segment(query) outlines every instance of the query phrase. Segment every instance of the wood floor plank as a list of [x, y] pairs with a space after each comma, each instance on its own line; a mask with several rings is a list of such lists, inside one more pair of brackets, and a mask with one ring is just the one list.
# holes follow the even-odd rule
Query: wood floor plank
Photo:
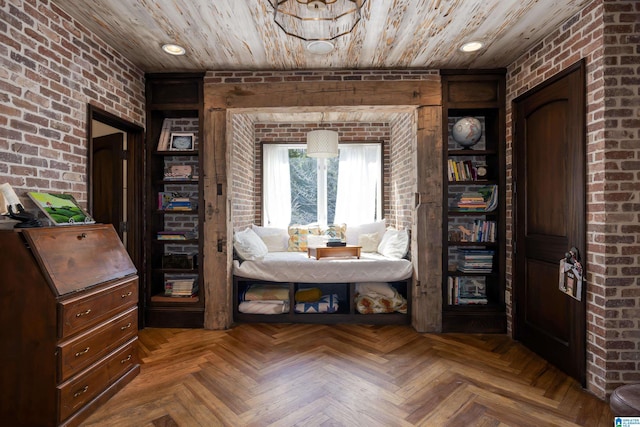
[[286, 426], [349, 426], [386, 427], [463, 425], [468, 426], [611, 426], [613, 421], [608, 405], [584, 390], [573, 380], [518, 343], [503, 335], [421, 334], [407, 326], [281, 324], [242, 324], [225, 331], [210, 331], [194, 329], [144, 329], [139, 333], [141, 374], [82, 423], [86, 427], [107, 427]]

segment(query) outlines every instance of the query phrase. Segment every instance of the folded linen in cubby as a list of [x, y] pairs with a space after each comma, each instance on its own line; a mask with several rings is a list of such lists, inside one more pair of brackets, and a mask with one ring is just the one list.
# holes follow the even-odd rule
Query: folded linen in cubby
[[396, 288], [386, 283], [362, 283], [357, 285], [356, 289], [355, 302], [356, 310], [362, 314], [375, 314], [397, 312], [407, 314], [407, 300], [398, 292]]
[[238, 309], [241, 313], [254, 314], [278, 314], [287, 313], [289, 310], [289, 301], [262, 300], [264, 301], [244, 301], [239, 304]]
[[289, 286], [273, 285], [250, 285], [241, 293], [240, 298], [241, 301], [257, 301], [274, 300], [289, 301]]
[[323, 295], [319, 301], [313, 302], [300, 302], [294, 305], [294, 310], [297, 313], [336, 313], [339, 307], [338, 294], [330, 294], [328, 295]]

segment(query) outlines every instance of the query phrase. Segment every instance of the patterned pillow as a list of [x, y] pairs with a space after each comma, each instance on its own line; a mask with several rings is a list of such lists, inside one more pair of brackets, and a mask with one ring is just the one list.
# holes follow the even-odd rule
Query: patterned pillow
[[296, 224], [288, 227], [289, 239], [288, 246], [287, 250], [293, 252], [303, 252], [307, 251], [308, 246], [307, 235], [320, 235], [320, 227], [317, 225], [302, 225]]
[[322, 234], [329, 235], [333, 237], [338, 238], [344, 241], [346, 238], [346, 231], [347, 227], [345, 223], [341, 224], [335, 224], [329, 225], [322, 230]]

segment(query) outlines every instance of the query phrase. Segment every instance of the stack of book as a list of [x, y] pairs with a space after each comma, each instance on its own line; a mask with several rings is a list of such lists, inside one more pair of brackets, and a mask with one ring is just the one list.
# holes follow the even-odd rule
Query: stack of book
[[458, 250], [462, 255], [461, 259], [457, 267], [458, 271], [465, 273], [492, 273], [494, 252], [493, 250], [477, 249], [469, 249], [459, 248]]
[[486, 305], [488, 301], [486, 294], [486, 286], [483, 280], [477, 278], [465, 277], [448, 277], [448, 303], [451, 305]]
[[455, 206], [462, 212], [489, 212], [497, 209], [498, 197], [497, 185], [492, 185], [479, 188], [477, 191], [464, 192], [457, 198]]
[[460, 211], [471, 212], [480, 212], [485, 211], [486, 207], [486, 203], [481, 193], [477, 192], [463, 192], [459, 197], [457, 201], [457, 206]]
[[197, 281], [195, 277], [182, 277], [178, 278], [169, 278], [165, 279], [164, 286], [164, 296], [180, 298], [181, 297], [192, 297], [197, 295], [198, 288]]
[[157, 232], [157, 239], [160, 240], [187, 240], [187, 231], [161, 231]]

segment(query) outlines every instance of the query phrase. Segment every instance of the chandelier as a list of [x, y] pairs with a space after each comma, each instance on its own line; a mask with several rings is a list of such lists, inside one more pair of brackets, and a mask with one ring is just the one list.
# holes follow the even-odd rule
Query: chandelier
[[286, 34], [308, 42], [319, 41], [331, 41], [352, 32], [361, 18], [361, 10], [367, 0], [268, 0], [274, 11], [274, 21]]

